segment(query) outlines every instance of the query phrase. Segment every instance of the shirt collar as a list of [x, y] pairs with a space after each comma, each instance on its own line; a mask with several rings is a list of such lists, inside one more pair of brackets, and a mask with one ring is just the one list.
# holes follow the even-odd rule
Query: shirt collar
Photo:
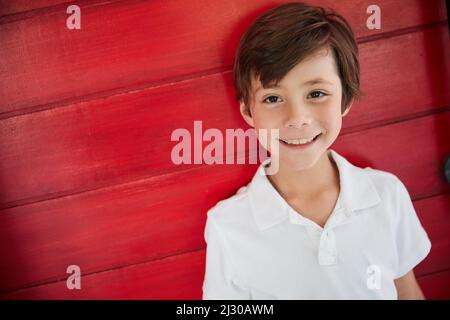
[[[337, 166], [339, 172], [341, 188], [340, 200], [340, 204], [348, 215], [377, 204], [381, 201], [377, 191], [370, 177], [365, 170], [352, 164], [334, 150], [330, 149], [326, 151], [331, 155]], [[264, 172], [264, 167], [270, 162], [270, 158], [262, 162], [254, 176], [249, 186], [249, 196], [251, 208], [258, 227], [262, 230], [281, 222], [289, 216], [289, 211], [290, 207], [270, 182]]]

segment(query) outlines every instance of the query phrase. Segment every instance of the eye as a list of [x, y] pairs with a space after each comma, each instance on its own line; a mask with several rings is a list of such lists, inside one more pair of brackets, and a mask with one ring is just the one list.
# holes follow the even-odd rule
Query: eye
[[[263, 100], [263, 103], [266, 103], [271, 104], [277, 102], [277, 101], [275, 100], [279, 98], [276, 96], [269, 96]], [[267, 102], [267, 101], [270, 97], [270, 102]], [[276, 99], [273, 99], [274, 98]]]
[[309, 96], [310, 97], [313, 99], [316, 99], [321, 98], [325, 96], [327, 96], [327, 94], [323, 92], [319, 91], [312, 91]]

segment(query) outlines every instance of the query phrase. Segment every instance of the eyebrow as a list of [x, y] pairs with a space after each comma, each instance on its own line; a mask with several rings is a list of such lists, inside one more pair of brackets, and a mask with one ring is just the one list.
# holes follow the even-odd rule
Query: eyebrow
[[[332, 85], [332, 83], [322, 78], [314, 78], [316, 79], [309, 80], [302, 83], [301, 85], [309, 85], [309, 86], [320, 83], [323, 83]], [[279, 85], [274, 85], [272, 86], [263, 89], [272, 89], [278, 89], [282, 87]], [[259, 85], [255, 92], [257, 92], [260, 90], [262, 90], [263, 88], [260, 86]]]

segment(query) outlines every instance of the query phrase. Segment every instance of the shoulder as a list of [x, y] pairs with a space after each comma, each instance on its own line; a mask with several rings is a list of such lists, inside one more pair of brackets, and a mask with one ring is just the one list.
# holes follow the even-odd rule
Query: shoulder
[[405, 185], [398, 176], [390, 172], [385, 171], [368, 167], [364, 167], [366, 168], [361, 168], [369, 177], [381, 198], [386, 201], [390, 201], [395, 204], [401, 201], [410, 201], [410, 196], [408, 191]]
[[378, 200], [386, 201], [393, 200], [398, 192], [399, 188], [404, 187], [404, 185], [396, 175], [390, 172], [373, 168], [369, 166], [361, 167], [351, 162], [343, 156], [332, 150], [333, 157], [338, 166], [340, 171], [343, 175], [345, 184], [344, 185], [345, 191], [352, 197], [357, 199], [352, 199], [356, 207], [365, 207], [367, 203], [374, 204], [381, 202]]
[[399, 183], [401, 183], [400, 179], [394, 174], [393, 173], [377, 169], [375, 169], [371, 167], [366, 167], [364, 168], [359, 168], [362, 170], [369, 176], [374, 184], [377, 188], [396, 188]]
[[234, 195], [228, 198], [222, 200], [218, 202], [211, 208], [207, 212], [207, 220], [214, 220], [215, 224], [224, 227], [235, 225], [239, 223], [250, 222], [251, 218], [250, 214], [251, 214], [249, 199], [249, 184], [239, 188]]
[[367, 209], [376, 214], [374, 216], [378, 223], [383, 223], [383, 228], [387, 229], [392, 228], [397, 232], [404, 222], [417, 219], [415, 209], [410, 194], [405, 185], [398, 176], [393, 173], [369, 167], [359, 168], [368, 178], [372, 187], [367, 189], [377, 194], [380, 200], [377, 205]]

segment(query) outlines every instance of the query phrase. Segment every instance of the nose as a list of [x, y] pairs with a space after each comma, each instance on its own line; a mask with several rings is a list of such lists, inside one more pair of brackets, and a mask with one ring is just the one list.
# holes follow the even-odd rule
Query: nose
[[287, 109], [286, 112], [286, 116], [284, 125], [287, 127], [292, 127], [299, 128], [304, 125], [311, 124], [312, 120], [312, 116], [310, 112], [306, 106], [301, 103], [297, 103], [293, 104], [290, 104]]

